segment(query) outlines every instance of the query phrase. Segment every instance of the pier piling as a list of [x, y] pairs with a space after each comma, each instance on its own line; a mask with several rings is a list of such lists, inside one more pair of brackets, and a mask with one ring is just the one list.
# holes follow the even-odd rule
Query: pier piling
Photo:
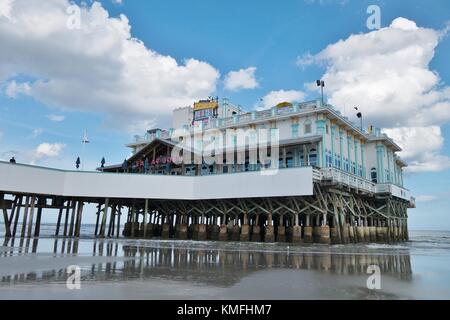
[[[366, 195], [360, 195], [328, 187], [315, 186], [314, 196], [306, 197], [251, 199], [208, 200], [194, 201], [143, 199], [96, 199], [64, 197], [55, 197], [31, 194], [2, 194], [0, 202], [6, 229], [5, 235], [15, 237], [19, 219], [22, 217], [21, 238], [39, 237], [42, 216], [51, 210], [57, 210], [55, 235], [74, 238], [81, 237], [81, 228], [85, 203], [93, 203], [96, 207], [96, 222], [94, 235], [100, 237], [127, 237], [149, 239], [155, 237], [166, 239], [194, 240], [247, 241], [335, 244], [408, 241], [407, 214], [408, 204], [397, 199], [389, 198], [376, 198]], [[129, 209], [125, 225], [121, 226], [122, 210]], [[51, 200], [51, 205], [46, 204]]]

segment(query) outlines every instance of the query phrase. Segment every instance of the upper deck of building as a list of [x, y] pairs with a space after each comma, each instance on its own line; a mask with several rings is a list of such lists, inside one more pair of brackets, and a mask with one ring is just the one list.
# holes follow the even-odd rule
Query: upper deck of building
[[[246, 127], [250, 125], [255, 125], [272, 121], [281, 121], [285, 119], [290, 119], [294, 117], [304, 117], [309, 115], [322, 114], [333, 120], [339, 125], [350, 131], [365, 141], [381, 141], [390, 146], [393, 150], [397, 152], [402, 150], [400, 146], [394, 142], [391, 138], [377, 129], [370, 131], [365, 130], [353, 122], [330, 104], [324, 103], [320, 99], [298, 103], [283, 103], [266, 110], [237, 113], [228, 117], [220, 117], [210, 118], [208, 122], [201, 122], [195, 125], [192, 123], [183, 128], [191, 131], [198, 130], [205, 131], [213, 129], [219, 129], [224, 130], [230, 128], [235, 128]], [[137, 145], [145, 145], [157, 138], [166, 139], [170, 139], [174, 130], [180, 128], [172, 128], [168, 130], [157, 130], [149, 135], [148, 131], [144, 136], [136, 135], [134, 141], [126, 146], [131, 147]]]

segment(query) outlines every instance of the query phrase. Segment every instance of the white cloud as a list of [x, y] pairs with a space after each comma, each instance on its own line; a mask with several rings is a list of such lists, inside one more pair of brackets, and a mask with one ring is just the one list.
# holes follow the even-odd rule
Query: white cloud
[[419, 202], [430, 202], [440, 199], [436, 196], [430, 195], [421, 195], [417, 197], [416, 196], [416, 201]]
[[61, 143], [43, 143], [38, 146], [34, 152], [34, 161], [39, 160], [46, 158], [54, 158], [59, 156], [66, 145]]
[[36, 128], [38, 129], [34, 129], [32, 134], [31, 137], [33, 139], [35, 139], [43, 133], [45, 131], [41, 128]]
[[403, 150], [400, 154], [409, 164], [407, 170], [413, 172], [436, 171], [444, 170], [450, 168], [450, 158], [439, 153], [445, 143], [442, 134], [440, 126], [430, 126], [428, 127], [403, 127], [382, 130], [391, 137], [401, 146]]
[[315, 56], [314, 56], [309, 52], [308, 52], [297, 58], [297, 62], [296, 63], [298, 67], [304, 68], [310, 65], [314, 64], [315, 60]]
[[[97, 2], [81, 7], [81, 30], [67, 28], [68, 15], [66, 11], [70, 4], [68, 0], [57, 0], [37, 1], [17, 0], [12, 3], [11, 15], [14, 20], [0, 19], [0, 42], [2, 46], [0, 53], [0, 82], [9, 81], [9, 95], [16, 96], [20, 93], [29, 95], [49, 106], [91, 112], [101, 112], [113, 118], [129, 119], [139, 121], [143, 119], [147, 121], [159, 116], [168, 115], [174, 108], [189, 105], [196, 100], [211, 95], [215, 90], [220, 74], [216, 69], [207, 63], [191, 58], [179, 63], [172, 57], [162, 55], [147, 47], [140, 41], [132, 37], [130, 24], [124, 14], [117, 18], [110, 17], [107, 11]], [[19, 74], [35, 80], [22, 83], [10, 82], [19, 80], [13, 77]], [[15, 88], [27, 88], [19, 91]]]
[[264, 97], [262, 99], [262, 106], [258, 106], [258, 109], [264, 109], [271, 108], [282, 102], [296, 102], [304, 100], [305, 96], [305, 93], [300, 91], [290, 90], [284, 91], [286, 90], [280, 90], [278, 91], [273, 91], [268, 94]]
[[[18, 163], [23, 163], [32, 165], [41, 164], [47, 164], [54, 160], [61, 160], [61, 158], [63, 151], [66, 147], [66, 145], [62, 143], [51, 143], [46, 142], [39, 144], [36, 148], [25, 150], [11, 150], [0, 152], [0, 161], [9, 161], [13, 156]], [[61, 166], [59, 162], [55, 162], [51, 167], [57, 167], [64, 168], [64, 166]]]
[[225, 77], [224, 82], [225, 89], [232, 91], [236, 91], [244, 89], [253, 89], [259, 86], [258, 82], [255, 77], [255, 73], [257, 69], [254, 67], [250, 67], [246, 69], [241, 69], [238, 71], [232, 71], [228, 73]]
[[11, 17], [12, 11], [12, 5], [15, 0], [1, 0], [0, 3], [0, 18], [4, 17], [10, 20], [12, 20], [12, 15]]
[[18, 83], [14, 80], [8, 83], [6, 88], [5, 93], [9, 98], [16, 99], [18, 95], [24, 94], [28, 94], [30, 91], [30, 85], [27, 83]]
[[57, 122], [63, 122], [66, 118], [66, 117], [62, 115], [58, 115], [53, 114], [49, 115], [48, 114], [47, 118], [52, 121]]
[[[410, 162], [410, 171], [437, 171], [449, 168], [449, 158], [440, 154], [444, 141], [439, 126], [450, 121], [450, 87], [444, 86], [437, 72], [431, 70], [429, 65], [435, 54], [435, 50], [446, 31], [418, 27], [415, 22], [404, 18], [397, 18], [387, 27], [371, 32], [354, 35], [330, 45], [316, 55], [305, 55], [298, 58], [297, 64], [302, 67], [313, 63], [325, 66], [326, 70], [323, 78], [326, 84], [326, 93], [331, 104], [344, 111], [357, 106], [363, 113], [365, 122], [389, 129], [385, 131], [406, 148], [402, 155]], [[316, 90], [315, 83], [306, 86], [311, 90]], [[426, 152], [419, 152], [423, 147]]]

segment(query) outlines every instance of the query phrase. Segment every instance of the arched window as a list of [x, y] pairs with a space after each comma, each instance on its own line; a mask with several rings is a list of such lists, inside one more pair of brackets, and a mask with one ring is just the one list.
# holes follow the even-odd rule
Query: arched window
[[376, 168], [372, 168], [371, 171], [371, 180], [373, 183], [377, 183], [377, 172]]
[[309, 155], [309, 165], [312, 166], [317, 166], [317, 150], [315, 149], [311, 149]]

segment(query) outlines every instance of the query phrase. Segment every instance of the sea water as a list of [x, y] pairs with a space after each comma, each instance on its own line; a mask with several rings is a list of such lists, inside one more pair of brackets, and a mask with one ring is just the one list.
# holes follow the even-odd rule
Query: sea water
[[[101, 240], [86, 236], [76, 240], [53, 237], [56, 225], [42, 224], [40, 239], [9, 239], [0, 243], [0, 299], [450, 299], [450, 232], [422, 231], [410, 231], [410, 242], [396, 244], [306, 245], [229, 242], [216, 242], [110, 239]], [[74, 266], [79, 272], [79, 288], [75, 290], [69, 285], [75, 273], [68, 273]], [[81, 235], [94, 235], [94, 225], [82, 225]], [[4, 239], [4, 226], [0, 225], [0, 239]]]

